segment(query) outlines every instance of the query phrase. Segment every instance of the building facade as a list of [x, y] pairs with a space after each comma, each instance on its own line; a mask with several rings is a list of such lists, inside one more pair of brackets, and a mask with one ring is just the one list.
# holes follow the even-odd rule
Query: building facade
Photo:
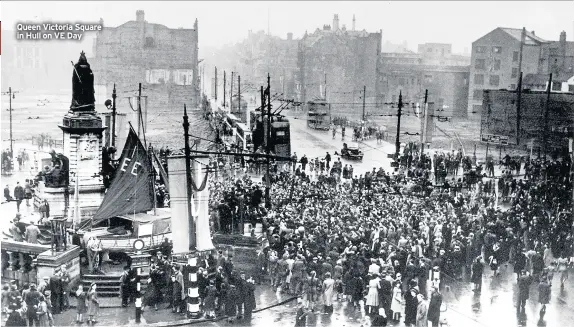
[[196, 108], [200, 102], [200, 95], [198, 67], [198, 24], [196, 19], [193, 29], [171, 29], [163, 25], [146, 22], [144, 11], [138, 10], [136, 14], [136, 20], [127, 22], [117, 27], [107, 27], [98, 33], [93, 45], [93, 50], [95, 57], [92, 65], [95, 77], [95, 83], [102, 93], [110, 95], [114, 84], [120, 94], [137, 95], [138, 83], [142, 83], [150, 111], [159, 108], [166, 110], [182, 110], [184, 104]]
[[468, 93], [469, 71], [470, 58], [465, 56], [452, 54], [452, 48], [450, 44], [429, 43], [418, 46], [418, 53], [408, 51], [397, 53], [382, 53], [379, 80], [379, 93], [383, 102], [396, 107], [400, 91], [402, 93], [404, 105], [419, 107], [424, 101], [425, 90], [429, 91], [427, 101], [435, 103], [435, 108], [445, 116], [466, 117]]
[[345, 116], [351, 119], [360, 119], [362, 110], [363, 94], [365, 87], [366, 91], [365, 103], [370, 107], [378, 107], [382, 103], [381, 98], [377, 92], [379, 85], [380, 56], [381, 52], [382, 32], [370, 33], [364, 31], [347, 30], [344, 25], [339, 26], [339, 17], [335, 15], [332, 25], [324, 25], [322, 29], [317, 29], [311, 34], [305, 33], [304, 37], [299, 41], [298, 56], [298, 79], [296, 88], [297, 100], [304, 103], [317, 99], [326, 99], [331, 105], [331, 112], [333, 116]]
[[[516, 90], [521, 71], [523, 75], [523, 83], [526, 76], [533, 74], [544, 74], [547, 80], [549, 73], [553, 73], [557, 82], [561, 84], [569, 78], [574, 71], [574, 42], [566, 42], [566, 32], [561, 32], [559, 41], [548, 41], [536, 36], [535, 31], [529, 32], [525, 29], [503, 28], [499, 27], [474, 42], [472, 48], [472, 60], [469, 93], [468, 110], [473, 113], [480, 113], [482, 109], [483, 90], [492, 89], [501, 89]], [[530, 84], [535, 85], [540, 76], [526, 81]]]

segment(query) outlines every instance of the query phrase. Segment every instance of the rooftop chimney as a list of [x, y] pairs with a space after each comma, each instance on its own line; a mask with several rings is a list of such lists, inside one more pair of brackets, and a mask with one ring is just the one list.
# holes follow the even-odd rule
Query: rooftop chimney
[[145, 15], [143, 10], [137, 10], [136, 13], [136, 21], [139, 22], [144, 22]]
[[536, 35], [534, 30], [530, 33], [532, 33], [532, 35]]
[[560, 37], [559, 39], [560, 43], [566, 43], [566, 33], [567, 32], [563, 31], [560, 33]]
[[287, 32], [287, 40], [292, 40], [293, 38], [293, 33], [289, 32], [288, 34]]
[[333, 30], [335, 31], [339, 30], [339, 19], [338, 14], [334, 14], [333, 25]]

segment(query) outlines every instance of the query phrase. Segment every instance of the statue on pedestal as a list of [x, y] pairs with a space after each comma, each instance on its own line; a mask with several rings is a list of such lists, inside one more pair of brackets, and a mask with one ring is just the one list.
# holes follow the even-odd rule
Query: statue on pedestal
[[84, 52], [82, 50], [79, 60], [74, 66], [73, 77], [72, 81], [73, 85], [73, 96], [70, 109], [74, 112], [88, 112], [95, 111], [95, 103], [94, 76]]

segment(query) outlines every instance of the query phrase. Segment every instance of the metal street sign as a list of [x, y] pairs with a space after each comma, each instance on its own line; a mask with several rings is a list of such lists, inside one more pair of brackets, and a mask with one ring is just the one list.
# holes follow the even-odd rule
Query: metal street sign
[[141, 268], [150, 267], [151, 263], [151, 255], [149, 254], [132, 254], [134, 255], [130, 255], [131, 261], [132, 259], [131, 266], [133, 268]]
[[507, 145], [508, 143], [509, 137], [507, 136], [498, 135], [490, 134], [482, 134], [481, 137], [481, 141], [486, 143], [495, 144]]

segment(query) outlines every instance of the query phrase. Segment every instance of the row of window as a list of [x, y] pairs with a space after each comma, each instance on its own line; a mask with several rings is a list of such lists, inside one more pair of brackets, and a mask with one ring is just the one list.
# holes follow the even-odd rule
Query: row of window
[[[475, 47], [476, 53], [487, 53], [487, 46], [477, 46]], [[503, 48], [499, 46], [492, 46], [491, 51], [494, 54], [502, 54], [502, 50]], [[513, 51], [512, 56], [513, 54], [513, 62], [517, 62], [519, 59], [519, 51]]]
[[[476, 59], [475, 60], [475, 69], [481, 70], [485, 70], [486, 68], [486, 59], [478, 58]], [[493, 70], [497, 71], [501, 69], [501, 60], [499, 59], [494, 59], [492, 69], [493, 67]], [[516, 56], [513, 56], [513, 62], [519, 61], [518, 60], [518, 52], [515, 51]]]
[[[500, 76], [498, 75], [489, 75], [489, 85], [492, 86], [499, 86], [500, 80]], [[484, 85], [484, 81], [485, 79], [483, 74], [475, 74], [474, 77], [474, 84], [479, 85]]]

